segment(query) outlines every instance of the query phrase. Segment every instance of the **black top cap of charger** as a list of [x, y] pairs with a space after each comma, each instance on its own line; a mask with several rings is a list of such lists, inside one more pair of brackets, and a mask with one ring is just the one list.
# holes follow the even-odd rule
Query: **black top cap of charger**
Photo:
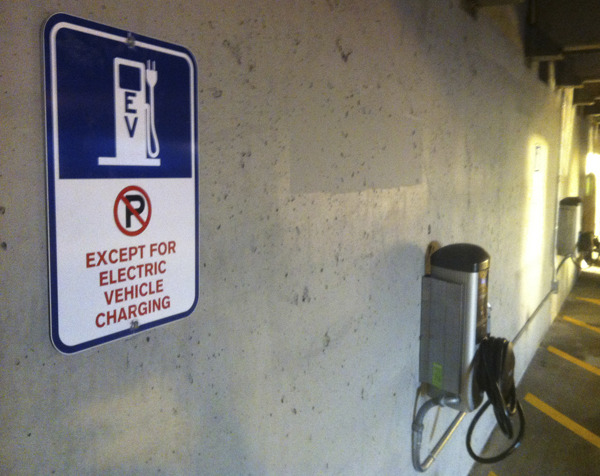
[[478, 272], [489, 268], [490, 255], [484, 249], [476, 245], [465, 243], [459, 243], [445, 246], [439, 249], [431, 255], [431, 265], [437, 267], [459, 271], [470, 272]]
[[563, 198], [560, 202], [560, 205], [565, 206], [576, 206], [582, 203], [582, 200], [578, 197], [565, 197], [567, 198]]

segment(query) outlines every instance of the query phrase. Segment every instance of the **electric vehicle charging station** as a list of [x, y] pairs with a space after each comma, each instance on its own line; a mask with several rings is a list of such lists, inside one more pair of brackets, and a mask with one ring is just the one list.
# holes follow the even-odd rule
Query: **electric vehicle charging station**
[[[477, 462], [490, 463], [504, 458], [518, 447], [523, 435], [525, 423], [521, 407], [515, 396], [514, 373], [514, 356], [511, 343], [505, 339], [491, 337], [488, 312], [488, 281], [490, 265], [490, 257], [484, 249], [476, 245], [461, 243], [443, 247], [434, 252], [430, 257], [431, 274], [423, 277], [422, 286], [422, 295], [419, 375], [423, 390], [431, 398], [418, 411], [413, 422], [413, 467], [422, 472], [427, 470], [467, 413], [477, 409], [482, 403], [484, 392], [488, 395], [488, 401], [483, 405], [474, 418], [467, 434], [467, 450]], [[511, 446], [501, 454], [491, 457], [478, 456], [472, 449], [470, 441], [474, 427], [482, 414], [492, 403], [499, 426], [510, 440], [514, 433], [511, 417], [518, 413], [520, 423], [519, 432]], [[437, 406], [445, 406], [458, 410], [458, 414], [424, 462], [420, 461], [420, 450], [423, 428], [423, 421], [427, 412]]]
[[489, 256], [482, 248], [460, 244], [442, 248], [431, 256], [431, 276], [424, 277], [422, 283], [422, 320], [420, 358], [420, 380], [429, 384], [429, 396], [437, 397], [444, 392], [460, 397], [458, 402], [448, 405], [458, 410], [471, 411], [480, 405], [482, 398], [482, 393], [477, 384], [474, 374], [473, 363], [478, 346], [488, 331], [487, 290], [489, 267]]

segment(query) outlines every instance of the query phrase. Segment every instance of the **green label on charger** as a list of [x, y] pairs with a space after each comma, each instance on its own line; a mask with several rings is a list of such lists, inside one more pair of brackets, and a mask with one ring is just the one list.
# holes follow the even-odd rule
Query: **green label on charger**
[[432, 383], [435, 387], [440, 388], [442, 388], [443, 376], [443, 368], [441, 364], [437, 363], [434, 362], [432, 368]]

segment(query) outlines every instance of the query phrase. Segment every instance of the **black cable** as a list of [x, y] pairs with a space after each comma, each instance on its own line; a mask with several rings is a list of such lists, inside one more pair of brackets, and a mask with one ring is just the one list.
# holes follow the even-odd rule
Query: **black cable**
[[[479, 346], [475, 377], [481, 390], [487, 394], [488, 400], [477, 413], [469, 426], [466, 438], [467, 449], [471, 457], [476, 461], [484, 464], [497, 462], [505, 458], [515, 450], [520, 444], [524, 434], [525, 420], [522, 408], [516, 397], [516, 392], [514, 380], [514, 354], [511, 343], [505, 339], [486, 336], [482, 341]], [[491, 404], [493, 408], [499, 428], [511, 440], [514, 434], [513, 425], [511, 417], [518, 413], [519, 419], [519, 431], [517, 437], [509, 447], [501, 453], [492, 457], [483, 457], [475, 454], [470, 443], [473, 431], [480, 417]]]

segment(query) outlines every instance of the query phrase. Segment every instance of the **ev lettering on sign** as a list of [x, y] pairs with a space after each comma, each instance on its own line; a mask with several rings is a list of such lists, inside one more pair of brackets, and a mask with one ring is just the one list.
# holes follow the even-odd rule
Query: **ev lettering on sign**
[[60, 352], [70, 354], [188, 316], [198, 300], [199, 262], [196, 95], [196, 65], [192, 54], [183, 47], [64, 14], [56, 14], [49, 18], [44, 27], [44, 49], [46, 112], [50, 323], [51, 341]]

